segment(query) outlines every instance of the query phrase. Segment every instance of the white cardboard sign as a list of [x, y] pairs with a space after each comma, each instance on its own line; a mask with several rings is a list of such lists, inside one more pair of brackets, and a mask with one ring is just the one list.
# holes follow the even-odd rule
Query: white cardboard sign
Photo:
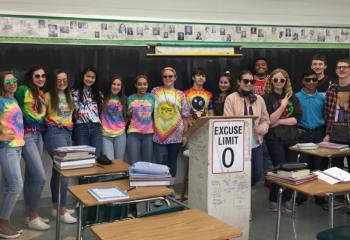
[[244, 138], [245, 124], [244, 120], [227, 120], [223, 121], [218, 120], [212, 122], [212, 139], [211, 143], [212, 173], [217, 174], [233, 172], [242, 172], [244, 169]]

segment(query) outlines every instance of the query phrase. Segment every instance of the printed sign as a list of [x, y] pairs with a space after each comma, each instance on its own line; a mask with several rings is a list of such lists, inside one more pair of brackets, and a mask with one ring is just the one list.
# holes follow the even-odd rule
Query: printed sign
[[227, 121], [213, 121], [212, 126], [212, 173], [216, 174], [232, 172], [240, 172], [244, 170], [244, 144], [245, 122], [242, 120], [229, 120]]

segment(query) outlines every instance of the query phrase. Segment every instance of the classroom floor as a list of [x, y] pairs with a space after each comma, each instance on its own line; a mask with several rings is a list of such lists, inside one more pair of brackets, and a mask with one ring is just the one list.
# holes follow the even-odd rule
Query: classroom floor
[[[297, 207], [296, 217], [293, 222], [290, 215], [283, 213], [282, 216], [280, 238], [282, 240], [309, 240], [316, 239], [316, 235], [318, 232], [328, 228], [328, 212], [323, 210], [317, 205], [314, 202], [314, 198], [310, 198], [307, 202], [302, 205]], [[258, 184], [252, 191], [252, 217], [249, 240], [273, 240], [274, 238], [276, 222], [276, 213], [269, 211], [268, 207], [268, 189], [261, 184]], [[52, 227], [49, 231], [39, 232], [25, 229], [24, 221], [24, 205], [23, 201], [19, 201], [14, 212], [12, 221], [16, 223], [15, 226], [23, 228], [25, 231], [19, 239], [22, 240], [48, 240], [55, 239], [55, 223], [53, 218], [51, 218]], [[71, 240], [75, 239], [76, 229], [76, 224], [71, 225], [65, 224], [61, 224], [61, 239], [67, 240]], [[348, 214], [341, 210], [336, 210], [334, 216], [334, 225], [337, 226], [350, 224], [350, 209]], [[40, 212], [43, 217], [48, 217], [50, 212], [50, 199], [43, 199]], [[84, 231], [84, 239], [89, 240], [98, 239], [93, 236], [89, 230]]]

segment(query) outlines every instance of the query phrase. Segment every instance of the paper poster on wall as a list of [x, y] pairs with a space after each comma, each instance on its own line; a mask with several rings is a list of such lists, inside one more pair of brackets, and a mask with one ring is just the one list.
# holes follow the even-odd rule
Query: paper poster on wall
[[244, 169], [244, 146], [245, 124], [244, 120], [233, 120], [231, 121], [213, 121], [212, 126], [212, 142], [211, 146], [212, 160], [212, 174], [219, 174], [233, 172], [242, 172]]

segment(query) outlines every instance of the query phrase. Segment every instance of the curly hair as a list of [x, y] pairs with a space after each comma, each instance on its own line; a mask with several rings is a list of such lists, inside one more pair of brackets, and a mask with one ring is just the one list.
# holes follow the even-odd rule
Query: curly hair
[[266, 84], [265, 89], [265, 93], [267, 94], [273, 92], [273, 85], [272, 80], [277, 73], [280, 73], [285, 77], [286, 81], [286, 82], [283, 88], [283, 94], [288, 94], [286, 93], [293, 94], [293, 92], [291, 82], [289, 75], [284, 69], [279, 68], [277, 69], [276, 69], [271, 72]]

